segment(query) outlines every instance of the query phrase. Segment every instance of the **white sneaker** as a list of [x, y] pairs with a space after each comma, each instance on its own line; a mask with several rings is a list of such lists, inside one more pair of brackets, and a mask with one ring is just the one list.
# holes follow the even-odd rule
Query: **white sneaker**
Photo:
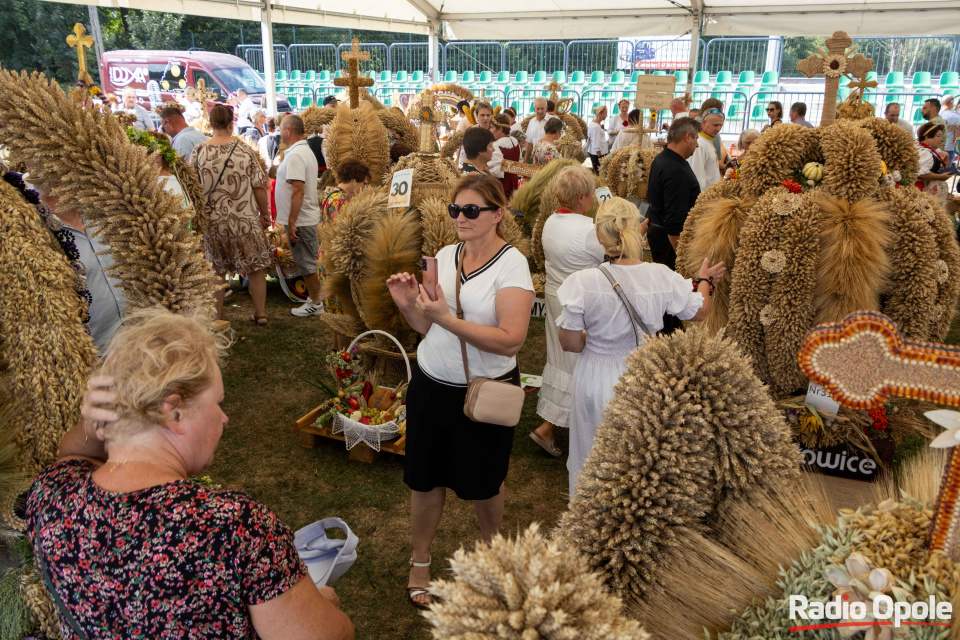
[[291, 314], [298, 317], [315, 316], [323, 315], [324, 311], [323, 306], [308, 299], [299, 307], [291, 309]]

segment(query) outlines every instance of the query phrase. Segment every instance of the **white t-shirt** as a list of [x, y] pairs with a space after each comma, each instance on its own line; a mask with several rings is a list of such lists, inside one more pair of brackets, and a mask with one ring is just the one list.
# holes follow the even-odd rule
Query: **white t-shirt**
[[[636, 144], [639, 133], [635, 131], [621, 131], [617, 136], [611, 149], [611, 153], [621, 148]], [[643, 137], [639, 145], [646, 148], [653, 148], [653, 144], [650, 139], [649, 135], [643, 133]]]
[[542, 238], [546, 277], [546, 292], [551, 293], [557, 289], [567, 277], [578, 271], [595, 267], [602, 263], [605, 252], [597, 237], [594, 221], [589, 217], [574, 213], [554, 213], [544, 223]]
[[494, 151], [490, 162], [488, 162], [488, 168], [492, 176], [503, 179], [504, 175], [500, 168], [503, 160], [503, 149], [512, 149], [520, 144], [514, 137], [508, 135], [494, 141], [493, 146]]
[[608, 151], [607, 136], [600, 124], [593, 120], [591, 120], [588, 125], [587, 153], [593, 155], [606, 155]]
[[[484, 265], [471, 273], [461, 285], [460, 298], [465, 320], [479, 325], [498, 326], [496, 307], [496, 293], [503, 288], [518, 288], [529, 291], [534, 291], [527, 260], [517, 249], [508, 244]], [[453, 386], [466, 386], [459, 337], [434, 323], [417, 349], [417, 361], [424, 373], [438, 381]], [[467, 343], [468, 362], [471, 379], [477, 377], [497, 378], [509, 373], [516, 366], [516, 358], [484, 352]], [[438, 263], [438, 281], [446, 299], [451, 314], [456, 315], [456, 269], [463, 242], [442, 248], [436, 256]]]
[[239, 105], [238, 112], [237, 129], [247, 126], [252, 126], [253, 124], [251, 117], [254, 111], [258, 109], [258, 106], [256, 105], [251, 97], [247, 96]]
[[525, 134], [526, 138], [525, 143], [533, 145], [542, 138], [545, 133], [544, 131], [544, 127], [548, 119], [556, 117], [548, 114], [544, 117], [543, 121], [538, 121], [535, 116], [528, 124]]
[[277, 224], [287, 225], [290, 213], [290, 207], [293, 189], [290, 183], [294, 181], [304, 182], [304, 197], [296, 222], [297, 227], [316, 226], [320, 221], [320, 213], [318, 195], [318, 164], [316, 156], [304, 140], [300, 140], [286, 150], [283, 162], [278, 168], [276, 177], [275, 196], [277, 208]]
[[698, 146], [693, 155], [686, 160], [690, 165], [698, 179], [701, 188], [701, 192], [705, 191], [708, 187], [720, 181], [722, 178], [719, 171], [718, 159], [716, 150], [712, 141], [700, 135], [698, 142]]

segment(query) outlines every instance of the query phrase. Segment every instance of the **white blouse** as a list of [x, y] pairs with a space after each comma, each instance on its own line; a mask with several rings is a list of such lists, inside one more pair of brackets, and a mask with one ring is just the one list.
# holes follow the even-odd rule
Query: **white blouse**
[[587, 153], [593, 155], [606, 155], [608, 151], [607, 136], [601, 125], [594, 120], [591, 120], [588, 125], [588, 130]]
[[[503, 288], [518, 288], [533, 292], [534, 288], [527, 260], [516, 248], [506, 244], [496, 255], [461, 281], [460, 298], [465, 320], [476, 324], [495, 327], [499, 324], [496, 309], [496, 293]], [[464, 375], [460, 338], [434, 323], [418, 347], [417, 361], [424, 373], [435, 380], [453, 386], [465, 386], [467, 382]], [[468, 343], [466, 347], [471, 378], [480, 377], [496, 378], [507, 374], [517, 366], [515, 357], [509, 357], [481, 351]], [[456, 316], [456, 269], [463, 243], [443, 247], [437, 254], [438, 268], [438, 282], [446, 299], [451, 314]]]

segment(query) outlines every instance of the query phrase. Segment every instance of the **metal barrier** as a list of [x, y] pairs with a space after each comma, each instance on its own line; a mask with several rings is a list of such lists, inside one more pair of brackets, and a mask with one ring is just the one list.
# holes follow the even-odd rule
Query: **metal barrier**
[[[517, 119], [521, 120], [528, 115], [533, 114], [533, 101], [539, 97], [549, 98], [550, 92], [546, 91], [539, 87], [522, 87], [518, 88], [512, 88], [504, 92], [504, 107], [513, 107], [517, 112]], [[579, 114], [581, 95], [578, 91], [562, 91], [561, 98], [570, 98], [574, 100], [573, 113]]]
[[751, 71], [760, 76], [765, 70], [780, 70], [783, 51], [783, 39], [779, 37], [760, 37], [758, 38], [717, 38], [707, 42], [702, 62], [698, 66], [698, 70], [706, 70], [712, 75], [716, 75], [721, 71], [728, 70]]
[[[632, 70], [657, 70], [674, 71], [681, 70], [685, 71], [689, 68], [690, 48], [690, 38], [656, 39], [637, 38], [634, 43], [634, 50], [631, 58], [625, 68]], [[704, 40], [699, 40], [698, 49], [698, 59], [702, 61], [704, 57]]]
[[388, 68], [393, 73], [400, 70], [405, 70], [409, 73], [419, 70], [427, 74], [429, 71], [429, 47], [428, 43], [395, 43], [389, 45]]
[[[368, 71], [372, 70], [378, 73], [381, 71], [389, 71], [389, 54], [387, 45], [380, 43], [361, 43], [359, 47], [361, 51], [369, 51], [371, 60], [361, 63], [361, 71]], [[337, 49], [337, 57], [339, 68], [346, 68], [346, 64], [342, 64], [341, 54], [352, 49], [352, 43], [342, 43]]]
[[454, 41], [446, 44], [443, 48], [443, 68], [444, 74], [449, 71], [471, 71], [478, 73], [488, 70], [495, 74], [502, 70], [506, 70], [504, 46], [498, 42], [481, 41], [475, 42], [466, 42]]
[[300, 84], [296, 84], [278, 83], [277, 90], [277, 94], [287, 99], [293, 111], [301, 111], [311, 106], [317, 105], [317, 89], [312, 86]]
[[548, 77], [552, 77], [553, 72], [558, 70], [565, 71], [566, 45], [561, 41], [540, 40], [542, 41], [510, 41], [505, 44], [505, 65], [503, 69], [513, 72], [522, 71], [532, 74], [540, 70], [546, 71]]
[[414, 97], [423, 90], [423, 85], [415, 85], [408, 84], [404, 85], [375, 85], [373, 88], [373, 95], [387, 108], [397, 106], [405, 111]]
[[943, 72], [957, 70], [960, 53], [960, 40], [955, 36], [915, 36], [909, 37], [874, 38], [853, 38], [859, 52], [874, 60], [874, 69], [881, 78], [891, 72], [901, 72], [906, 76], [911, 76], [917, 71], [927, 71], [933, 76], [940, 76]]
[[[760, 91], [751, 95], [748, 107], [749, 113], [746, 127], [759, 129], [769, 122], [765, 109], [767, 104], [773, 101], [781, 102], [783, 109], [783, 122], [789, 122], [789, 113], [792, 105], [797, 102], [803, 102], [806, 106], [806, 119], [815, 126], [820, 124], [825, 96], [820, 92]], [[924, 99], [941, 96], [936, 93], [897, 93], [887, 92], [879, 93], [867, 92], [866, 101], [875, 106], [875, 117], [883, 117], [887, 104], [896, 103], [901, 107], [900, 118], [909, 122], [915, 127], [924, 122], [920, 112]], [[841, 93], [837, 100], [843, 100], [849, 94], [848, 90]]]
[[634, 47], [632, 42], [615, 40], [585, 40], [581, 41], [572, 41], [567, 45], [564, 69], [582, 70], [587, 74], [597, 70], [601, 71], [606, 75], [610, 75], [615, 71], [631, 64], [634, 57]]
[[[245, 61], [255, 70], [262, 75], [264, 72], [263, 49], [262, 45], [237, 45], [235, 51], [235, 55]], [[275, 70], [284, 70], [289, 73], [291, 70], [289, 52], [286, 46], [281, 44], [275, 44], [273, 48], [274, 62], [274, 66]]]
[[340, 67], [339, 63], [340, 59], [336, 46], [332, 44], [295, 44], [289, 46], [289, 51], [292, 69], [303, 71], [313, 70], [318, 71], [327, 70], [333, 72], [337, 71]]

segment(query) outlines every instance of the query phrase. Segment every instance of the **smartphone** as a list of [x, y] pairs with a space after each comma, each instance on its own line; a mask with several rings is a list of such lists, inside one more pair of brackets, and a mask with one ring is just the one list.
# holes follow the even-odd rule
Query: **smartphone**
[[432, 301], [437, 301], [437, 295], [436, 290], [438, 275], [437, 276], [438, 267], [437, 258], [423, 256], [422, 259], [422, 284], [425, 291]]

